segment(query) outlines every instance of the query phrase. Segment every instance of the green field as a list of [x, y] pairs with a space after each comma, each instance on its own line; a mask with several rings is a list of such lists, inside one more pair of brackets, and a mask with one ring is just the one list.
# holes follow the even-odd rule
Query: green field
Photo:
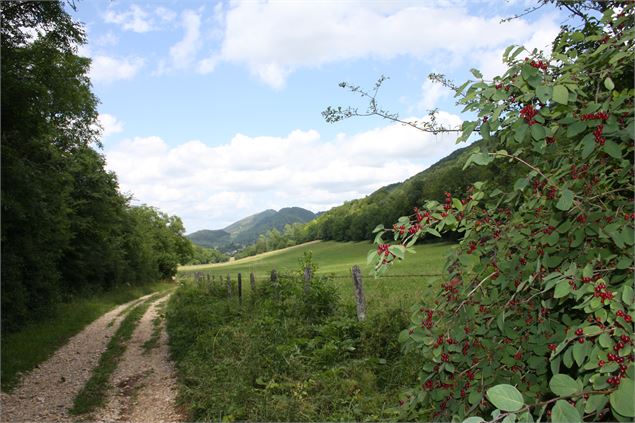
[[272, 268], [281, 273], [297, 272], [299, 260], [307, 250], [312, 252], [314, 261], [318, 266], [317, 275], [333, 274], [341, 296], [345, 303], [353, 301], [353, 289], [350, 270], [353, 265], [359, 265], [362, 271], [369, 314], [385, 305], [401, 305], [406, 308], [430, 292], [430, 288], [437, 285], [441, 278], [446, 255], [452, 247], [452, 243], [440, 243], [420, 245], [416, 247], [416, 254], [408, 254], [405, 261], [395, 264], [386, 275], [376, 279], [370, 275], [371, 266], [366, 264], [367, 253], [374, 246], [366, 242], [353, 242], [317, 241], [230, 262], [210, 265], [184, 266], [179, 269], [179, 277], [191, 277], [197, 272], [212, 276], [217, 283], [221, 276], [224, 281], [229, 273], [235, 286], [238, 272], [242, 274], [244, 295], [249, 295], [249, 273], [254, 272], [257, 282], [269, 280]]

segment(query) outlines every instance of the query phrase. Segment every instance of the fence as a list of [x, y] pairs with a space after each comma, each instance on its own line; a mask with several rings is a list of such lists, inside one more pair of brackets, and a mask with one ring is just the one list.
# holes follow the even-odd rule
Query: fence
[[[363, 321], [366, 316], [366, 304], [363, 285], [362, 273], [358, 265], [354, 265], [351, 269], [350, 275], [329, 275], [329, 277], [337, 279], [347, 278], [351, 278], [354, 290], [357, 315], [358, 320]], [[201, 286], [203, 282], [214, 284], [217, 275], [210, 273], [197, 272], [188, 274], [186, 277], [192, 276], [195, 283]], [[310, 291], [313, 278], [317, 276], [312, 274], [312, 269], [308, 266], [303, 273], [303, 289], [306, 296]], [[412, 274], [390, 275], [383, 275], [382, 278], [438, 277], [443, 275], [442, 274], [431, 273], [427, 274]], [[237, 295], [239, 305], [242, 305], [242, 272], [237, 273]], [[226, 286], [228, 299], [233, 297], [233, 288], [231, 274], [227, 272], [226, 281]], [[249, 278], [253, 300], [256, 290], [256, 277], [254, 272], [250, 272]], [[276, 269], [272, 269], [268, 277], [270, 283], [277, 284], [279, 275]], [[218, 275], [220, 285], [223, 281], [223, 275]]]

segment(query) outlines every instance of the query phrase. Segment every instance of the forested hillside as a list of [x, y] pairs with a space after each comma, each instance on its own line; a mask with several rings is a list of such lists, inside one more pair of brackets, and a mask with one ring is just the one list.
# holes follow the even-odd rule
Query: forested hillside
[[[400, 183], [396, 183], [383, 187], [364, 198], [350, 201], [319, 214], [316, 218], [303, 225], [299, 224], [287, 225], [283, 231], [272, 230], [260, 236], [255, 243], [245, 248], [237, 254], [238, 258], [286, 247], [313, 240], [359, 241], [372, 239], [372, 230], [379, 224], [390, 225], [401, 216], [412, 215], [414, 207], [430, 200], [443, 201], [446, 191], [455, 196], [465, 196], [469, 187], [476, 181], [488, 180], [494, 186], [505, 187], [513, 181], [516, 170], [515, 163], [498, 162], [492, 163], [487, 166], [464, 168], [466, 162], [475, 149], [480, 148], [482, 141], [477, 141], [469, 146], [457, 150], [425, 170]], [[447, 239], [455, 239], [461, 234], [452, 233], [443, 235]]]
[[98, 99], [93, 95], [87, 74], [91, 60], [78, 56], [77, 47], [85, 43], [85, 32], [64, 10], [59, 2], [3, 2], [2, 7], [1, 51], [2, 177], [2, 331], [16, 330], [30, 320], [45, 318], [54, 308], [55, 304], [76, 294], [94, 292], [125, 284], [135, 284], [174, 275], [178, 263], [186, 261], [191, 254], [191, 243], [183, 236], [184, 228], [180, 219], [148, 206], [131, 206], [131, 199], [119, 192], [116, 174], [106, 171], [104, 156], [99, 152]]

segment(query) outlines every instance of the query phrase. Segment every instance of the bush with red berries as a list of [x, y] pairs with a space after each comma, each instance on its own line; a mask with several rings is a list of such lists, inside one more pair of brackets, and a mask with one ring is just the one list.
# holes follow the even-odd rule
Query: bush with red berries
[[475, 80], [456, 88], [457, 98], [477, 118], [463, 124], [460, 140], [466, 140], [476, 131], [488, 144], [470, 158], [467, 165], [486, 165], [495, 160], [515, 162], [518, 179], [506, 191], [490, 188], [488, 181], [479, 182], [461, 199], [447, 193], [444, 203], [430, 202], [401, 219], [392, 229], [377, 228], [376, 249], [368, 253], [378, 275], [402, 258], [421, 236], [457, 230], [465, 235], [446, 263], [447, 279], [435, 299], [413, 306], [410, 326], [399, 335], [404, 349], [419, 351], [426, 359], [418, 385], [404, 393], [399, 404], [405, 418], [444, 421], [575, 421], [586, 420], [633, 421], [634, 409], [633, 296], [634, 193], [633, 48], [634, 33], [633, 4], [627, 4], [619, 14], [610, 8], [600, 19], [589, 18], [583, 31], [562, 29], [550, 57], [518, 47], [507, 48], [504, 58], [509, 67], [504, 75], [488, 82], [474, 69]]

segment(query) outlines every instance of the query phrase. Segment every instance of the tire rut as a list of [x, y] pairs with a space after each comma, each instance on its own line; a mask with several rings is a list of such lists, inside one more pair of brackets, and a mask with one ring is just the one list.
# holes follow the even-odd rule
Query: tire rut
[[74, 398], [90, 377], [109, 341], [125, 316], [122, 312], [132, 304], [153, 295], [148, 295], [121, 305], [103, 315], [74, 336], [47, 360], [22, 377], [18, 385], [12, 393], [0, 393], [0, 420], [4, 422], [27, 421], [52, 421], [62, 422], [78, 420], [68, 414], [68, 409], [72, 407]]
[[[106, 405], [92, 414], [88, 420], [103, 422], [167, 422], [186, 421], [186, 415], [176, 407], [177, 384], [173, 363], [169, 359], [168, 340], [164, 322], [159, 310], [168, 300], [169, 296], [159, 299], [151, 305], [139, 322], [111, 380], [112, 389], [106, 400]], [[157, 345], [149, 349], [143, 345], [152, 337], [155, 319], [160, 319], [160, 334]]]

